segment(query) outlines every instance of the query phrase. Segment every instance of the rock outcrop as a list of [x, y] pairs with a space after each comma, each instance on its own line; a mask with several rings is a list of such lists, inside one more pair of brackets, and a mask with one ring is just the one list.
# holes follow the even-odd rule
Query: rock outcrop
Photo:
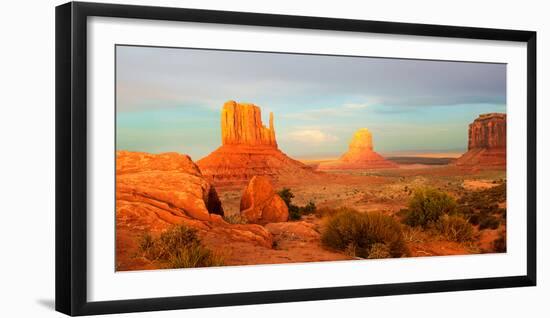
[[506, 167], [506, 114], [500, 113], [491, 113], [487, 114], [482, 114], [469, 125], [468, 136], [468, 151], [456, 160], [455, 164], [460, 167], [473, 168], [491, 168], [502, 169]]
[[264, 224], [275, 222], [283, 222], [287, 221], [289, 216], [288, 209], [285, 202], [282, 199], [274, 190], [269, 178], [265, 176], [254, 176], [248, 185], [244, 190], [241, 198], [240, 207], [240, 213], [246, 218], [249, 223]]
[[228, 101], [223, 106], [221, 114], [222, 145], [247, 145], [252, 146], [259, 145], [277, 148], [275, 133], [273, 122], [273, 113], [270, 113], [269, 122], [269, 129], [262, 124], [261, 115], [261, 111], [259, 107], [253, 104], [240, 104], [233, 101]]
[[397, 168], [398, 165], [384, 158], [373, 150], [372, 134], [367, 128], [361, 128], [354, 133], [349, 145], [348, 151], [341, 156], [337, 161], [321, 163], [318, 168], [320, 170], [337, 170], [360, 169], [372, 169]]
[[268, 176], [271, 180], [286, 179], [295, 179], [315, 175], [314, 171], [306, 165], [289, 157], [279, 150], [276, 142], [273, 113], [271, 113], [269, 127], [265, 127], [262, 123], [260, 108], [253, 104], [240, 104], [230, 100], [224, 104], [221, 113], [222, 145], [209, 155], [201, 159], [197, 163], [205, 177], [216, 186], [245, 184], [254, 176]]
[[117, 270], [147, 269], [151, 265], [142, 260], [136, 259], [131, 255], [136, 255], [140, 238], [146, 233], [158, 234], [172, 226], [182, 224], [196, 229], [204, 244], [216, 251], [223, 251], [227, 244], [237, 243], [241, 246], [259, 249], [271, 249], [273, 240], [272, 235], [261, 226], [253, 224], [228, 224], [222, 218], [224, 212], [215, 188], [203, 177], [198, 167], [188, 156], [175, 153], [152, 154], [138, 152], [118, 151], [116, 161], [116, 244]]

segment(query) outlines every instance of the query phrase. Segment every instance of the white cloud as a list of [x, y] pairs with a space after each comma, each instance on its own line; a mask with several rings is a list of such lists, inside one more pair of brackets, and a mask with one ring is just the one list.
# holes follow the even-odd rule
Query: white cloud
[[299, 112], [284, 114], [283, 117], [292, 119], [305, 120], [316, 120], [320, 118], [324, 118], [333, 116], [342, 117], [347, 117], [357, 115], [356, 111], [368, 108], [380, 100], [377, 98], [370, 98], [371, 102], [367, 103], [348, 103], [340, 105], [328, 107], [314, 109], [310, 109]]
[[304, 130], [298, 130], [288, 133], [287, 137], [290, 140], [298, 142], [311, 143], [320, 143], [337, 141], [338, 139], [337, 137], [323, 132], [319, 130], [313, 129], [308, 129]]

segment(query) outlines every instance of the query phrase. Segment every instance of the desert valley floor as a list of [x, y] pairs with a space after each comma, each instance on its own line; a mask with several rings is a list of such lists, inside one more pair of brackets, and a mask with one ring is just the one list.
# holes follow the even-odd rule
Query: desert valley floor
[[[439, 165], [410, 164], [401, 165], [399, 169], [388, 169], [372, 170], [367, 172], [323, 173], [315, 178], [315, 182], [308, 180], [301, 182], [278, 181], [274, 185], [275, 189], [290, 188], [294, 195], [293, 203], [299, 206], [314, 202], [320, 211], [324, 207], [353, 207], [361, 212], [379, 211], [399, 219], [399, 211], [406, 207], [414, 189], [425, 186], [436, 187], [458, 198], [469, 192], [478, 192], [497, 187], [506, 179], [505, 172], [496, 170], [466, 171], [453, 166]], [[201, 238], [206, 246], [223, 257], [224, 265], [238, 265], [283, 263], [357, 259], [347, 253], [328, 249], [322, 246], [320, 237], [324, 216], [316, 214], [302, 216], [300, 221], [277, 222], [264, 225], [272, 240], [247, 235], [245, 231], [238, 233], [231, 233], [228, 229], [224, 235], [218, 235], [205, 231]], [[153, 269], [163, 266], [140, 255], [139, 243], [142, 235], [147, 231], [160, 233], [168, 222], [155, 219], [158, 215], [154, 211], [152, 216], [145, 217], [137, 210], [129, 214], [117, 213], [117, 270]], [[432, 235], [415, 228], [406, 227], [403, 232], [409, 251], [408, 256], [423, 256], [475, 254], [493, 251], [492, 244], [505, 227], [503, 223], [495, 229], [476, 229], [477, 240], [465, 242], [455, 242], [438, 235]], [[217, 192], [226, 216], [237, 215], [243, 190], [243, 185], [216, 186]], [[506, 202], [499, 202], [499, 208], [506, 208]], [[266, 244], [261, 240], [271, 241]]]

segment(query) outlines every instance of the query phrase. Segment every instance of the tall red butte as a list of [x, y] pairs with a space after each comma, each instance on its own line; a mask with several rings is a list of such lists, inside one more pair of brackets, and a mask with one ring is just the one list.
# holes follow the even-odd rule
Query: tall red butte
[[488, 114], [482, 114], [469, 125], [468, 138], [468, 151], [456, 160], [456, 165], [460, 167], [471, 168], [485, 168], [506, 169], [506, 114], [500, 113], [490, 113]]
[[203, 175], [210, 181], [216, 185], [223, 185], [242, 184], [247, 182], [254, 176], [268, 176], [274, 181], [282, 179], [296, 179], [311, 176], [315, 174], [312, 169], [300, 162], [289, 157], [278, 149], [275, 134], [273, 113], [270, 112], [269, 127], [264, 126], [261, 119], [261, 111], [259, 107], [253, 104], [238, 103], [234, 101], [228, 101], [223, 106], [221, 113], [221, 125], [222, 145], [209, 155], [201, 159], [197, 163]]

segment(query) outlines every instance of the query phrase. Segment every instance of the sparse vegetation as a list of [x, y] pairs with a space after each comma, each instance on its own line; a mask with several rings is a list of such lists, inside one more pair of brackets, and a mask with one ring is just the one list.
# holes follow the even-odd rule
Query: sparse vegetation
[[493, 250], [498, 253], [505, 253], [507, 250], [506, 236], [506, 232], [504, 231], [500, 231], [499, 234], [498, 238], [492, 243], [493, 247]]
[[405, 215], [404, 219], [404, 223], [413, 227], [418, 226], [425, 228], [432, 226], [445, 214], [455, 214], [457, 205], [455, 200], [451, 196], [444, 192], [431, 188], [426, 188], [415, 191], [413, 198], [410, 200], [407, 210], [400, 212]]
[[144, 235], [141, 240], [139, 245], [144, 257], [152, 261], [158, 261], [168, 268], [183, 268], [200, 267], [219, 266], [223, 265], [223, 259], [202, 245], [200, 240], [197, 235], [196, 230], [187, 227], [183, 225], [179, 225], [171, 228], [162, 233], [157, 239], [148, 234]]
[[458, 215], [450, 215], [446, 214], [441, 217], [435, 225], [435, 229], [447, 239], [451, 241], [459, 242], [463, 242], [472, 241], [474, 237], [473, 227], [469, 222], [462, 217]]
[[479, 225], [479, 230], [488, 229], [496, 229], [505, 221], [506, 215], [506, 208], [499, 208], [499, 203], [506, 202], [506, 184], [504, 183], [487, 189], [465, 193], [458, 201], [459, 204], [458, 209], [459, 213], [465, 216], [472, 225]]
[[[386, 250], [391, 257], [400, 257], [408, 253], [402, 232], [401, 225], [391, 217], [376, 212], [370, 213], [360, 213], [353, 209], [345, 208], [341, 208], [337, 213], [329, 217], [321, 233], [321, 242], [327, 247], [338, 250], [345, 251], [354, 256], [364, 258], [384, 256]], [[375, 244], [381, 244], [386, 246], [384, 247]]]
[[240, 214], [241, 213], [236, 213], [234, 214], [230, 215], [226, 215], [222, 218], [228, 223], [233, 224], [247, 224], [248, 222], [248, 221], [245, 216]]
[[313, 201], [308, 202], [308, 204], [304, 206], [297, 206], [292, 204], [292, 200], [295, 196], [289, 188], [284, 188], [277, 193], [283, 200], [286, 204], [288, 208], [289, 212], [289, 216], [290, 220], [297, 220], [301, 219], [303, 215], [314, 214], [317, 208]]

